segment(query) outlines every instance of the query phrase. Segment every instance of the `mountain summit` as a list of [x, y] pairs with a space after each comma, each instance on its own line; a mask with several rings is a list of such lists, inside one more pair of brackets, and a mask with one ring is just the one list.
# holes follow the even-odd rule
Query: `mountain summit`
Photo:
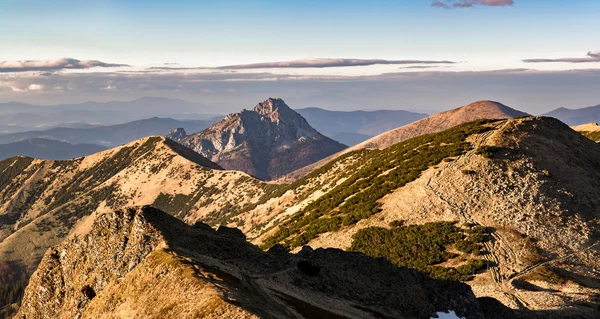
[[223, 120], [200, 132], [183, 138], [180, 143], [192, 149], [227, 169], [240, 170], [265, 180], [277, 178], [299, 168], [313, 163], [345, 148], [345, 146], [324, 136], [310, 126], [304, 118], [293, 110], [281, 99], [270, 98], [258, 104], [251, 110], [244, 110], [240, 113], [228, 114]]

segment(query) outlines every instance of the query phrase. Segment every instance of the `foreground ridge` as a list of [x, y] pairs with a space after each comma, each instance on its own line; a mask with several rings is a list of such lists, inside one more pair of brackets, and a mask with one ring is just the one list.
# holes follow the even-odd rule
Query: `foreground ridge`
[[157, 209], [146, 206], [120, 210], [99, 216], [88, 234], [68, 240], [46, 253], [38, 269], [33, 275], [16, 318], [128, 318], [135, 315], [146, 318], [258, 318], [428, 318], [438, 311], [454, 310], [460, 315], [468, 314], [469, 318], [484, 318], [481, 310], [468, 286], [460, 283], [431, 279], [413, 270], [392, 266], [389, 262], [335, 249], [303, 249], [299, 254], [291, 254], [278, 245], [267, 253], [246, 242], [243, 234], [236, 229], [223, 227], [215, 230], [202, 223], [190, 226]]

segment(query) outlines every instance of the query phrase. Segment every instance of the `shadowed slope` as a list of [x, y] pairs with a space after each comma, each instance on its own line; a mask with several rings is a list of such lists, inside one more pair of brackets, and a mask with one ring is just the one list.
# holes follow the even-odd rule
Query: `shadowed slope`
[[387, 261], [333, 249], [305, 250], [295, 255], [278, 248], [266, 253], [245, 241], [243, 236], [230, 229], [220, 229], [216, 231], [205, 225], [189, 226], [158, 210], [148, 207], [121, 210], [99, 216], [88, 234], [68, 241], [48, 251], [27, 288], [21, 309], [16, 318], [72, 317], [89, 318], [128, 318], [134, 315], [146, 318], [224, 318], [427, 318], [439, 311], [453, 310], [470, 318], [482, 318], [481, 311], [467, 285], [431, 279], [412, 270], [394, 267]]

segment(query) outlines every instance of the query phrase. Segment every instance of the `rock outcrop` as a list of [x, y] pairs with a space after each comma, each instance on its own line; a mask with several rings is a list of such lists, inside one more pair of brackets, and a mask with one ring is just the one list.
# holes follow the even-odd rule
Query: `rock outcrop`
[[255, 106], [252, 110], [244, 110], [239, 113], [227, 115], [224, 120], [200, 132], [188, 136], [179, 142], [192, 149], [205, 157], [227, 169], [239, 170], [264, 180], [271, 180], [324, 158], [345, 148], [345, 146], [324, 136], [311, 127], [305, 119], [286, 105], [284, 100], [270, 98]]
[[356, 253], [349, 253], [334, 249], [303, 249], [299, 254], [291, 254], [281, 247], [276, 247], [265, 253], [228, 230], [220, 233], [203, 224], [190, 226], [150, 206], [120, 210], [99, 216], [88, 233], [66, 241], [48, 251], [26, 290], [22, 305], [16, 317], [21, 319], [52, 318], [351, 318], [429, 318], [439, 312], [455, 311], [470, 318], [483, 318], [483, 314], [473, 294], [466, 284], [431, 279], [413, 270], [395, 267], [383, 259], [375, 259]]
[[172, 129], [166, 136], [167, 138], [172, 140], [178, 142], [184, 139], [187, 135], [187, 134], [184, 128], [174, 128], [176, 129]]

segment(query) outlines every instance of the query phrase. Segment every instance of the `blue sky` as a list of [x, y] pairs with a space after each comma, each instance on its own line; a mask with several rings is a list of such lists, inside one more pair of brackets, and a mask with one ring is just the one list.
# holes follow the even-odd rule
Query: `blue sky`
[[[528, 68], [540, 71], [556, 71], [600, 68], [594, 57], [590, 63], [553, 62], [525, 63], [524, 59], [588, 59], [587, 54], [599, 51], [600, 17], [600, 0], [469, 0], [443, 1], [450, 6], [454, 3], [474, 3], [474, 7], [446, 9], [433, 6], [430, 0], [360, 1], [312, 1], [268, 1], [264, 0], [246, 1], [65, 1], [2, 0], [0, 6], [0, 62], [70, 58], [81, 60], [97, 60], [111, 64], [126, 64], [130, 67], [86, 67], [52, 71], [63, 77], [71, 73], [148, 72], [150, 67], [210, 67], [319, 58], [340, 58], [433, 61], [452, 61], [457, 63], [429, 65], [416, 63], [407, 66], [395, 64], [352, 67], [296, 68], [270, 68], [243, 72], [267, 72], [275, 74], [302, 76], [376, 76], [382, 74], [418, 70], [462, 72]], [[39, 91], [27, 89], [42, 87], [29, 72], [30, 82], [16, 83], [14, 78], [26, 75], [12, 72], [9, 79], [0, 77], [0, 102], [5, 99], [31, 101], [49, 99]], [[124, 95], [108, 94], [115, 86], [105, 81], [104, 94], [52, 91], [49, 100], [57, 102], [63, 100], [125, 98]], [[485, 5], [499, 2], [513, 4], [502, 6]], [[165, 94], [160, 92], [138, 92], [142, 94]], [[182, 73], [172, 69], [170, 73]]]
[[484, 7], [448, 10], [432, 7], [428, 0], [394, 1], [222, 1], [63, 1], [4, 0], [0, 4], [0, 28], [11, 31], [0, 33], [0, 42], [4, 48], [0, 53], [0, 60], [47, 59], [70, 57], [142, 65], [158, 64], [167, 62], [206, 66], [321, 57], [407, 59], [452, 59], [470, 62], [474, 68], [519, 67], [521, 59], [536, 57], [560, 57], [566, 54], [581, 57], [598, 45], [600, 2], [593, 0], [523, 0], [507, 7]]

